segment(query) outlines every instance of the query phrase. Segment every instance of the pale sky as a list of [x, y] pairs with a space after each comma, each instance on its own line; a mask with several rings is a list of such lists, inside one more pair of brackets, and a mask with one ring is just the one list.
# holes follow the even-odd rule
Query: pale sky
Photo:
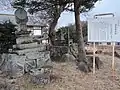
[[[86, 14], [84, 15], [88, 16], [86, 17], [83, 15], [81, 15], [81, 20], [87, 20], [88, 17], [93, 17], [95, 14], [102, 13], [114, 13], [116, 17], [117, 16], [120, 16], [120, 0], [100, 0], [102, 1], [98, 1], [95, 6], [95, 8], [90, 11]], [[66, 12], [62, 13], [62, 14], [60, 18], [58, 23], [57, 28], [63, 26], [73, 23], [74, 23], [74, 13], [69, 12]], [[13, 13], [9, 10], [11, 9], [6, 9], [9, 11], [4, 11], [0, 9], [0, 13], [11, 13], [9, 12]]]
[[[117, 16], [120, 16], [120, 0], [101, 0], [103, 1], [98, 1], [95, 6], [95, 8], [94, 8], [85, 15], [88, 17], [92, 17], [96, 14], [103, 13], [114, 13], [116, 17]], [[71, 23], [74, 23], [74, 13], [66, 12], [68, 13], [64, 12], [61, 16], [61, 18], [59, 20], [57, 27], [59, 27], [67, 25]], [[87, 18], [85, 16], [81, 15], [81, 20], [86, 20]]]

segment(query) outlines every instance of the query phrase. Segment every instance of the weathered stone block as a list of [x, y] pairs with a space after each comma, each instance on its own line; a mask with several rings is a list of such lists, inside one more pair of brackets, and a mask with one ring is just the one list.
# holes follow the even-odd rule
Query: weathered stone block
[[8, 59], [9, 61], [13, 61], [17, 63], [22, 66], [25, 64], [26, 56], [21, 56], [14, 54], [8, 54]]
[[25, 72], [30, 72], [32, 68], [33, 69], [37, 68], [37, 62], [34, 60], [28, 60], [30, 61], [26, 61], [25, 65], [24, 63], [24, 68]]
[[[48, 68], [52, 67], [52, 62], [51, 62], [49, 54], [47, 55], [46, 56], [44, 52], [42, 53], [41, 53], [39, 58], [38, 59], [34, 59], [30, 60], [32, 59], [27, 59], [25, 66], [26, 71], [30, 71], [31, 69], [35, 69], [36, 68], [40, 69], [44, 67], [44, 68]], [[44, 58], [44, 56], [45, 56], [45, 57]], [[30, 57], [29, 56], [29, 58], [30, 58]]]
[[5, 56], [4, 58], [5, 55], [3, 55], [3, 58], [5, 61], [4, 60], [4, 65], [2, 66], [2, 70], [3, 72], [7, 72], [8, 75], [14, 77], [22, 76], [24, 74], [24, 70], [25, 58], [27, 57], [23, 56], [19, 56], [15, 54], [6, 54], [6, 58]]
[[33, 38], [31, 37], [20, 37], [16, 39], [16, 43], [18, 44], [30, 42], [33, 42]]
[[26, 49], [38, 47], [38, 45], [36, 41], [35, 43], [23, 44], [18, 44], [17, 43], [16, 48], [21, 49]]
[[48, 68], [52, 67], [52, 63], [50, 59], [46, 60], [38, 60], [37, 63], [37, 67], [40, 68]]
[[46, 47], [42, 45], [36, 48], [27, 49], [21, 50], [15, 50], [16, 53], [18, 53], [18, 55], [22, 55], [28, 53], [32, 52], [31, 53], [35, 52], [44, 51], [46, 50]]
[[27, 58], [27, 60], [32, 59], [37, 59], [41, 57], [42, 56], [42, 52], [30, 52], [25, 54]]

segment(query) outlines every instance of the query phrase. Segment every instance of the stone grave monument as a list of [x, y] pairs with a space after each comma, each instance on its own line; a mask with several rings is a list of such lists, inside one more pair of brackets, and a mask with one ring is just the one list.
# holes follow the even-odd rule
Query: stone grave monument
[[[20, 8], [18, 8], [15, 13], [16, 20], [18, 25], [19, 25], [19, 29], [16, 33], [17, 38], [16, 39], [16, 45], [13, 45], [13, 50], [10, 50], [10, 53], [2, 55], [2, 60], [4, 59], [5, 63], [6, 62], [4, 66], [3, 71], [7, 71], [8, 72], [10, 76], [15, 77], [21, 76], [26, 73], [28, 73], [33, 76], [32, 81], [35, 82], [39, 83], [43, 82], [47, 82], [47, 81], [43, 79], [49, 78], [50, 70], [51, 72], [52, 65], [50, 57], [50, 52], [51, 51], [47, 50], [47, 43], [46, 45], [41, 43], [36, 42], [33, 37], [29, 35], [31, 33], [27, 31], [27, 25], [26, 25], [28, 20], [26, 11], [24, 9]], [[44, 36], [39, 40], [44, 40], [44, 37], [46, 40], [46, 36]]]

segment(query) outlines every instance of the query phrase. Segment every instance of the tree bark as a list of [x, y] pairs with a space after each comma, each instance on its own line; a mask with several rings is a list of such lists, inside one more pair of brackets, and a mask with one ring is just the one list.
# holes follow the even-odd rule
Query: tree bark
[[80, 20], [80, 11], [79, 0], [74, 0], [74, 4], [75, 16], [75, 20], [76, 30], [78, 41], [77, 40], [78, 44], [78, 53], [77, 62], [78, 60], [77, 64], [78, 68], [82, 71], [87, 72], [91, 71], [89, 67], [89, 64], [87, 63], [89, 63], [87, 59], [84, 45], [84, 41], [83, 37], [82, 28]]
[[56, 17], [56, 19], [55, 17], [50, 25], [49, 32], [49, 40], [51, 45], [54, 45], [55, 43], [55, 35], [56, 31], [55, 33], [55, 28], [57, 24], [59, 17]]
[[64, 7], [67, 5], [65, 5], [61, 6], [61, 7], [56, 9], [56, 11], [59, 11], [55, 13], [54, 16], [52, 23], [50, 25], [49, 32], [49, 36], [50, 44], [53, 45], [55, 44], [55, 37], [56, 31], [55, 33], [55, 28], [57, 24], [58, 20], [59, 19], [61, 14], [64, 10]]
[[84, 41], [83, 37], [82, 28], [80, 20], [80, 9], [78, 5], [79, 5], [79, 0], [74, 0], [74, 4], [75, 14], [75, 19], [76, 31], [78, 39], [77, 43], [78, 41], [78, 54], [79, 52], [78, 57], [80, 61], [86, 61], [87, 57], [86, 59], [86, 54], [84, 45]]

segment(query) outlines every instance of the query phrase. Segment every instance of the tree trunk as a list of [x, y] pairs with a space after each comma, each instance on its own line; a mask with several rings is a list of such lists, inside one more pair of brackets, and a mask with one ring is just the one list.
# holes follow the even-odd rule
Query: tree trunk
[[54, 17], [52, 23], [50, 25], [49, 32], [49, 36], [50, 44], [53, 45], [55, 44], [55, 37], [56, 31], [55, 33], [55, 28], [57, 24], [58, 20], [59, 19], [61, 14], [64, 10], [64, 7], [67, 5], [62, 5], [64, 6], [60, 6], [60, 8], [56, 8], [56, 14], [55, 12]]
[[59, 17], [56, 17], [56, 19], [55, 17], [50, 25], [49, 32], [49, 36], [50, 44], [53, 45], [55, 44], [55, 35], [56, 31], [55, 33], [55, 28], [57, 24]]
[[80, 21], [80, 8], [78, 7], [81, 7], [77, 5], [79, 5], [79, 0], [74, 0], [74, 4], [75, 16], [75, 20], [76, 30], [78, 41], [77, 40], [78, 44], [78, 57], [77, 62], [78, 60], [77, 64], [80, 70], [84, 71], [85, 72], [89, 72], [90, 70], [89, 69], [88, 60], [87, 59], [85, 50], [83, 37], [81, 24]]

